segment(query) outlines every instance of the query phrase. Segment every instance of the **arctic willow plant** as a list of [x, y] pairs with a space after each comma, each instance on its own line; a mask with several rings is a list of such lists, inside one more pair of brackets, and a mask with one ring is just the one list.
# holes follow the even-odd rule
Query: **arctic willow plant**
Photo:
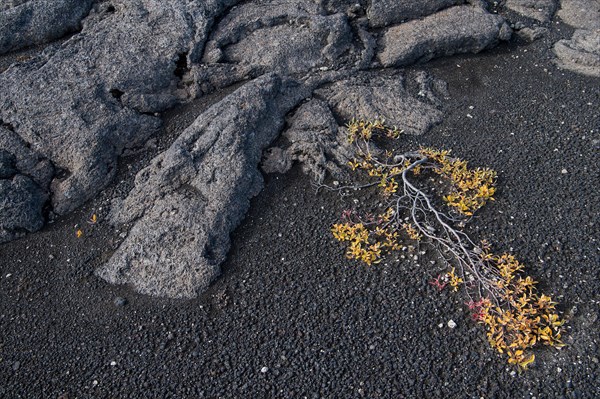
[[[448, 286], [454, 291], [463, 291], [473, 319], [484, 325], [490, 345], [499, 352], [507, 355], [509, 363], [526, 369], [536, 358], [530, 349], [539, 344], [560, 347], [563, 321], [555, 308], [556, 303], [548, 296], [536, 293], [536, 282], [531, 277], [523, 275], [523, 265], [512, 255], [506, 253], [498, 255], [493, 253], [488, 242], [476, 243], [458, 227], [489, 201], [495, 193], [496, 172], [487, 168], [470, 168], [466, 161], [450, 156], [450, 151], [425, 148], [413, 152], [397, 153], [379, 150], [372, 142], [377, 137], [398, 138], [400, 131], [388, 127], [381, 121], [354, 120], [347, 125], [349, 142], [355, 145], [357, 158], [348, 163], [352, 170], [365, 172], [369, 182], [356, 187], [364, 188], [373, 187], [379, 191], [385, 205], [380, 213], [363, 218], [355, 212], [345, 211], [339, 224], [334, 224], [331, 230], [337, 240], [347, 243], [347, 258], [360, 260], [368, 265], [379, 263], [387, 253], [401, 249], [403, 239], [429, 243], [437, 249], [446, 271], [430, 282], [440, 290]], [[435, 191], [423, 183], [442, 180]], [[443, 192], [437, 198], [431, 192]], [[445, 205], [448, 211], [441, 211]]]

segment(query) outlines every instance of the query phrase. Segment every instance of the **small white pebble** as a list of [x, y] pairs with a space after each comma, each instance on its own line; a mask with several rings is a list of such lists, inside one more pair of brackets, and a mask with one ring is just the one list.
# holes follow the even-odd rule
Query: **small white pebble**
[[114, 366], [113, 367], [117, 365], [116, 361], [111, 361], [110, 364], [110, 366]]
[[437, 326], [440, 328], [444, 327], [443, 326], [443, 323], [441, 323]]
[[262, 374], [263, 372], [263, 374], [268, 372], [269, 368], [268, 370], [268, 367], [264, 367], [260, 370]]
[[562, 169], [561, 172], [563, 174], [567, 174], [568, 173], [567, 169]]
[[98, 385], [98, 381], [96, 380], [95, 379], [92, 383], [93, 386], [97, 386]]
[[10, 273], [6, 274], [6, 278], [10, 278], [12, 275], [13, 274]]
[[453, 319], [449, 320], [447, 324], [449, 328], [453, 329], [458, 325], [452, 320]]

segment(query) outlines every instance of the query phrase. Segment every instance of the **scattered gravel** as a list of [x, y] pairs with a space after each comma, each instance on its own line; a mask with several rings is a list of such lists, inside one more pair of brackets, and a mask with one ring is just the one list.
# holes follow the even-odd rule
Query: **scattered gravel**
[[[559, 70], [553, 65], [552, 43], [572, 33], [562, 24], [560, 33], [553, 27], [546, 36], [525, 47], [510, 43], [488, 53], [445, 58], [420, 67], [448, 83], [449, 98], [444, 121], [424, 136], [402, 136], [399, 147], [433, 146], [450, 149], [476, 166], [491, 166], [499, 172], [497, 199], [480, 211], [467, 227], [475, 238], [488, 238], [500, 252], [511, 248], [540, 283], [539, 289], [554, 296], [569, 319], [563, 350], [538, 349], [535, 363], [527, 373], [518, 373], [489, 348], [482, 328], [470, 320], [462, 297], [447, 290], [439, 292], [427, 282], [437, 272], [430, 268], [434, 250], [420, 256], [419, 264], [391, 259], [370, 268], [345, 259], [344, 248], [332, 239], [327, 228], [350, 202], [325, 191], [315, 196], [311, 181], [294, 168], [287, 174], [265, 176], [265, 189], [254, 199], [242, 225], [232, 235], [232, 246], [220, 277], [203, 296], [193, 300], [158, 299], [138, 294], [126, 287], [112, 286], [95, 277], [93, 271], [111, 256], [121, 233], [108, 225], [100, 211], [98, 224], [90, 225], [85, 222], [114, 196], [130, 192], [135, 174], [153, 158], [147, 154], [132, 155], [120, 163], [115, 181], [95, 199], [67, 216], [60, 217], [37, 233], [0, 246], [0, 398], [200, 397], [366, 397], [587, 398], [600, 397], [599, 379], [600, 279], [598, 264], [600, 198], [597, 154], [600, 111], [599, 79]], [[199, 112], [195, 103], [163, 115], [166, 130], [157, 139], [163, 151], [171, 130], [189, 124]], [[450, 333], [445, 326], [450, 318], [459, 325]], [[220, 292], [226, 292], [229, 304], [222, 308]], [[465, 108], [475, 103], [471, 118], [465, 118]], [[84, 229], [83, 238], [75, 237], [75, 224]], [[115, 298], [127, 298], [127, 306], [116, 306]], [[369, 200], [354, 192], [359, 206]], [[568, 178], [561, 178], [561, 169], [568, 169]]]

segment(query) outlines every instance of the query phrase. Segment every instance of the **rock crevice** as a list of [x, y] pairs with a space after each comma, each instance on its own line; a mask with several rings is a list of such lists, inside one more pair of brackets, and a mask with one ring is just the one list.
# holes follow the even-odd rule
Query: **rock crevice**
[[249, 206], [249, 200], [258, 193], [262, 186], [262, 177], [257, 168], [262, 152], [278, 134], [283, 125], [285, 114], [310, 93], [295, 83], [270, 74], [250, 82], [211, 107], [196, 119], [166, 151], [155, 158], [148, 167], [138, 173], [135, 186], [127, 198], [113, 206], [112, 223], [119, 224], [134, 222], [127, 237], [106, 265], [97, 271], [99, 276], [114, 284], [129, 283], [142, 293], [179, 298], [194, 297], [220, 274], [219, 265], [224, 259], [229, 248], [229, 233], [238, 225]]
[[[134, 190], [113, 207], [112, 223], [131, 227], [128, 236], [98, 274], [112, 283], [128, 283], [145, 294], [192, 298], [215, 278], [229, 246], [229, 233], [240, 222], [251, 198], [263, 184], [257, 166], [265, 149], [282, 132], [289, 145], [270, 150], [280, 159], [271, 166], [280, 171], [299, 161], [320, 182], [327, 173], [338, 174], [351, 153], [339, 142], [344, 130], [337, 126], [355, 117], [382, 117], [410, 134], [422, 134], [443, 118], [441, 99], [445, 97], [443, 83], [424, 74], [405, 75], [394, 68], [453, 54], [481, 51], [509, 38], [511, 32], [501, 16], [490, 14], [475, 1], [449, 0], [404, 1], [296, 0], [210, 0], [206, 1], [114, 0], [107, 2], [80, 1], [13, 0], [0, 9], [0, 53], [36, 43], [48, 42], [73, 29], [81, 29], [68, 39], [52, 44], [29, 60], [16, 63], [0, 73], [0, 119], [8, 129], [0, 129], [0, 191], [5, 194], [0, 207], [0, 241], [7, 241], [43, 227], [45, 210], [65, 215], [95, 196], [113, 180], [119, 155], [141, 146], [161, 128], [160, 112], [236, 83], [240, 88], [198, 117], [170, 147], [138, 174]], [[40, 22], [68, 6], [68, 12], [42, 26]], [[19, 13], [32, 18], [27, 24], [11, 17]]]

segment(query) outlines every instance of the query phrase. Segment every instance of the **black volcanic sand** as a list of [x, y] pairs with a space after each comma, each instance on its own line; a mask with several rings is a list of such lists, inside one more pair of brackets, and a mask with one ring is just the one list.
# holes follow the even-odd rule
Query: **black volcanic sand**
[[[527, 272], [540, 281], [539, 289], [559, 299], [568, 323], [564, 349], [542, 348], [536, 351], [537, 361], [529, 371], [519, 374], [488, 346], [483, 329], [470, 320], [462, 296], [433, 288], [427, 281], [437, 273], [433, 251], [423, 245], [419, 252], [395, 256], [372, 268], [344, 258], [344, 249], [327, 231], [344, 208], [374, 200], [361, 194], [343, 199], [331, 192], [316, 193], [309, 179], [295, 169], [287, 175], [266, 176], [266, 187], [255, 200], [245, 221], [233, 235], [233, 246], [220, 278], [201, 299], [186, 301], [165, 300], [138, 295], [128, 288], [110, 286], [92, 275], [95, 268], [108, 258], [122, 237], [104, 221], [110, 198], [128, 191], [137, 172], [219, 94], [164, 114], [166, 128], [154, 147], [124, 159], [117, 181], [96, 200], [24, 239], [0, 246], [0, 398], [184, 398], [288, 397], [367, 398], [600, 398], [599, 341], [600, 286], [598, 229], [599, 197], [600, 81], [558, 70], [551, 62], [550, 43], [562, 34], [555, 27], [551, 37], [527, 46], [513, 43], [484, 54], [441, 59], [420, 67], [449, 82], [446, 121], [422, 137], [402, 137], [397, 144], [403, 149], [425, 144], [450, 149], [475, 165], [495, 167], [499, 174], [497, 200], [484, 207], [468, 226], [474, 237], [492, 240], [497, 251], [513, 251], [528, 267]], [[95, 226], [86, 222], [94, 212], [100, 216]], [[85, 232], [81, 239], [74, 236], [78, 227]], [[448, 320], [456, 321], [456, 329], [448, 328]]]

